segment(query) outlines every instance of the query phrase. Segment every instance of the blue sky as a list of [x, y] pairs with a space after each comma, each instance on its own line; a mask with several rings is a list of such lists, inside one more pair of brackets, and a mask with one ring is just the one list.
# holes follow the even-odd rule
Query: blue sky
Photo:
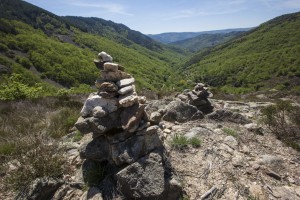
[[258, 25], [277, 16], [288, 13], [296, 12], [300, 11], [300, 0], [105, 0], [25, 0], [28, 2], [61, 16], [71, 15], [72, 16], [97, 17], [113, 21], [117, 23], [122, 23], [134, 30], [140, 31], [145, 34], [155, 34], [165, 32], [193, 32], [224, 29], [231, 28], [238, 28], [253, 27]]

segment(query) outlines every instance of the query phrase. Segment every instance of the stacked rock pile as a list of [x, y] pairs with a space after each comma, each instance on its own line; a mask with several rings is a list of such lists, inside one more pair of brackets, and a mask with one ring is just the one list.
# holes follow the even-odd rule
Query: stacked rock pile
[[209, 92], [209, 88], [205, 84], [201, 83], [198, 83], [191, 92], [189, 91], [184, 91], [184, 93], [177, 96], [179, 99], [187, 103], [196, 107], [201, 111], [206, 114], [212, 112], [213, 108], [213, 107], [208, 99], [208, 98], [213, 96], [212, 93]]
[[89, 171], [95, 171], [99, 163], [107, 166], [110, 171], [104, 181], [106, 185], [108, 178], [114, 187], [118, 186], [117, 190], [121, 192], [127, 199], [175, 199], [181, 194], [181, 187], [173, 174], [164, 157], [165, 150], [161, 139], [163, 134], [159, 127], [150, 123], [145, 108], [146, 98], [137, 95], [134, 84], [135, 80], [132, 76], [124, 71], [124, 67], [112, 62], [112, 57], [104, 52], [99, 53], [100, 60], [94, 61], [96, 65], [101, 71], [101, 79], [96, 81], [97, 93], [93, 93], [89, 96], [84, 105], [81, 112], [81, 116], [75, 124], [76, 127], [82, 134], [93, 133], [93, 140], [83, 145], [80, 149], [80, 155], [85, 160], [82, 167], [84, 179], [88, 179]]

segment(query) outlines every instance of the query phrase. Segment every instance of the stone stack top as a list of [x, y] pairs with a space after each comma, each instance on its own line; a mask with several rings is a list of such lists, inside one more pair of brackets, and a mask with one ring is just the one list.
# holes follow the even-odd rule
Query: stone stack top
[[[96, 118], [99, 122], [98, 128], [100, 124], [104, 127], [99, 128], [99, 132], [103, 132], [103, 134], [115, 128], [121, 128], [126, 131], [135, 132], [140, 126], [145, 127], [148, 121], [148, 117], [144, 111], [144, 106], [143, 105], [146, 101], [145, 97], [139, 97], [136, 92], [135, 84], [135, 79], [129, 74], [124, 71], [124, 67], [116, 63], [112, 62], [113, 58], [107, 53], [102, 51], [98, 54], [99, 60], [94, 60], [95, 64], [100, 70], [101, 78], [96, 81], [95, 84], [98, 90], [98, 93], [92, 93], [86, 101], [81, 112], [82, 119], [86, 119], [91, 117]], [[114, 126], [108, 127], [105, 123], [106, 120], [114, 120], [115, 121]], [[132, 113], [132, 116], [121, 113]], [[111, 117], [116, 114], [116, 119]]]

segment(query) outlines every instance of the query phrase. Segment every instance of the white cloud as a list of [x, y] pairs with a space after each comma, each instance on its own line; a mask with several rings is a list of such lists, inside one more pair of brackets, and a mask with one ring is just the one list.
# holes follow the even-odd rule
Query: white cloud
[[133, 14], [126, 12], [126, 7], [120, 4], [114, 3], [85, 3], [77, 1], [78, 2], [70, 2], [70, 5], [75, 6], [82, 7], [86, 7], [98, 9], [102, 9], [103, 12], [106, 12], [115, 14], [119, 14], [123, 15], [132, 16]]

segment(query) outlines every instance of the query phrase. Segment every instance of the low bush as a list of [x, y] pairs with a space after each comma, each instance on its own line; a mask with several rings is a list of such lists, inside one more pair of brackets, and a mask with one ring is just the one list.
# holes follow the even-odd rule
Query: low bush
[[54, 138], [59, 138], [67, 134], [69, 130], [73, 127], [79, 116], [79, 110], [70, 108], [62, 108], [59, 112], [50, 117], [50, 124], [47, 130], [49, 135]]
[[228, 135], [232, 136], [236, 138], [238, 137], [238, 135], [235, 130], [234, 130], [230, 128], [224, 128], [222, 129], [223, 131], [224, 132]]
[[188, 147], [188, 145], [191, 145], [193, 147], [199, 147], [201, 144], [201, 140], [197, 137], [193, 137], [189, 139], [185, 136], [178, 133], [175, 133], [172, 137], [170, 143], [171, 147], [178, 150], [181, 150]]
[[286, 144], [298, 150], [300, 150], [300, 119], [299, 121], [300, 115], [300, 107], [291, 105], [293, 104], [290, 103], [292, 102], [279, 100], [280, 101], [277, 101], [275, 105], [271, 105], [266, 107], [261, 110], [263, 117], [263, 121], [267, 126], [272, 133], [276, 135], [277, 138], [281, 140]]

